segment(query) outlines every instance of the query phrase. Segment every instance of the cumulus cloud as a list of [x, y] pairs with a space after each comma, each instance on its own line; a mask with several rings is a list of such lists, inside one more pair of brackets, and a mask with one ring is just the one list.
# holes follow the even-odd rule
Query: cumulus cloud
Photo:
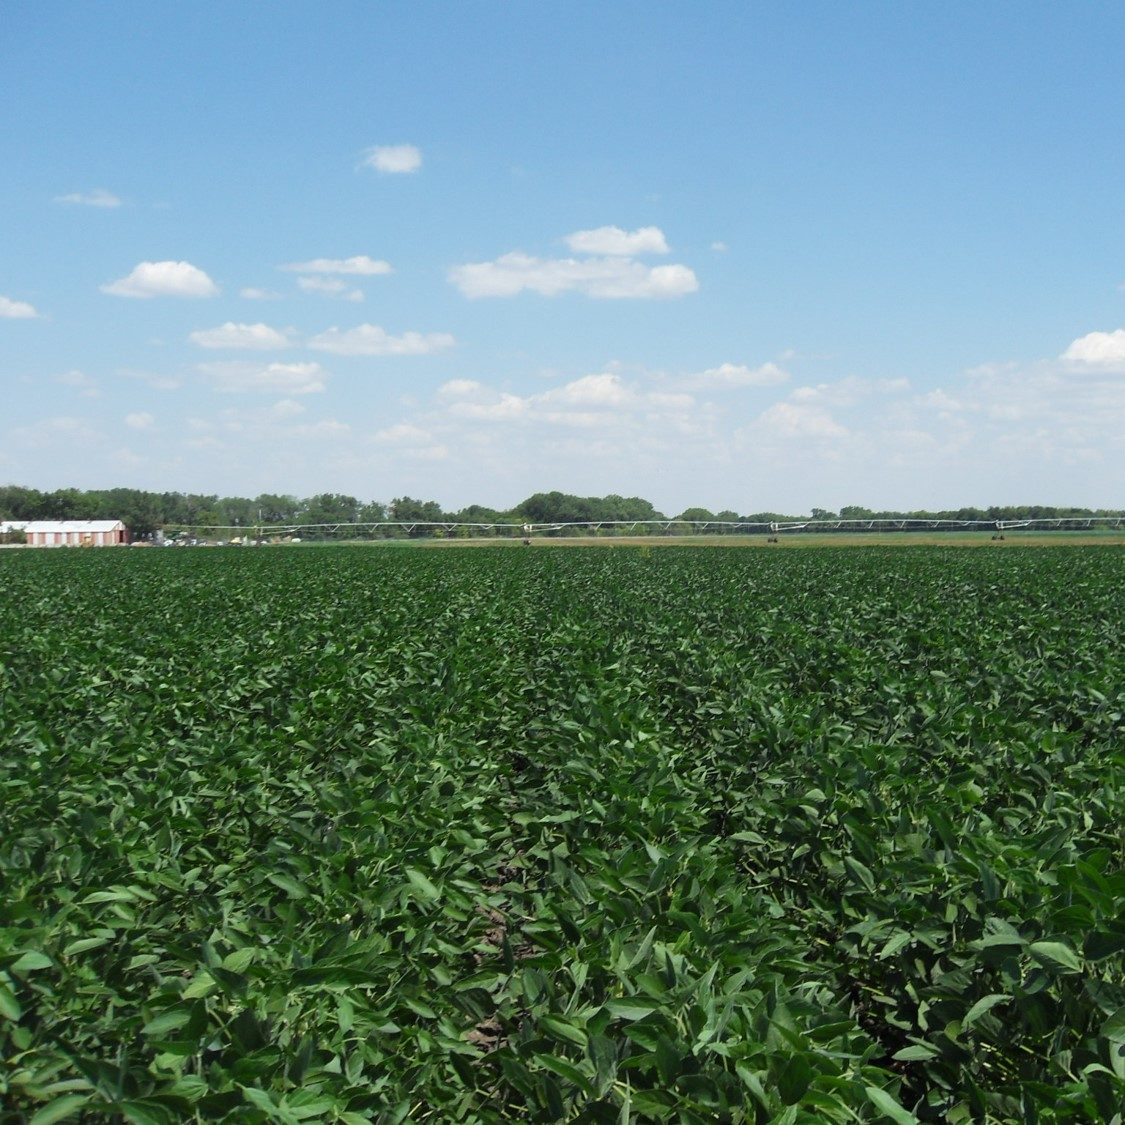
[[[912, 388], [902, 379], [827, 378], [794, 387], [767, 364], [700, 362], [678, 374], [619, 365], [590, 369], [590, 374], [546, 380], [530, 371], [509, 383], [458, 374], [419, 401], [387, 399], [377, 420], [350, 433], [315, 419], [315, 397], [292, 393], [217, 399], [242, 411], [244, 429], [220, 450], [209, 448], [208, 464], [228, 457], [231, 467], [272, 464], [308, 472], [310, 480], [330, 468], [340, 481], [382, 479], [391, 471], [414, 496], [454, 487], [458, 502], [517, 500], [521, 480], [586, 494], [602, 490], [647, 496], [669, 513], [697, 503], [740, 510], [806, 511], [812, 503], [832, 508], [857, 502], [876, 508], [955, 507], [965, 503], [1003, 503], [1033, 494], [1047, 502], [1111, 506], [1125, 487], [1125, 378], [1096, 369], [1077, 377], [1057, 355], [1032, 364], [993, 364]], [[196, 438], [226, 435], [222, 410]], [[185, 425], [161, 445], [174, 446], [192, 434]], [[292, 401], [312, 404], [306, 415], [296, 415]], [[72, 447], [61, 434], [51, 456]], [[268, 425], [267, 436], [258, 441], [253, 425]], [[263, 422], [252, 424], [250, 414], [261, 406]], [[283, 395], [290, 406], [267, 407]], [[234, 372], [243, 382], [250, 365]]]
[[416, 146], [409, 144], [375, 146], [365, 153], [363, 163], [381, 173], [388, 174], [405, 174], [417, 172], [422, 164], [422, 154]]
[[527, 416], [530, 406], [530, 399], [506, 392], [483, 394], [479, 398], [463, 399], [452, 406], [450, 413], [457, 417], [490, 421], [504, 421], [520, 419]]
[[525, 396], [495, 390], [470, 380], [451, 380], [438, 389], [437, 398], [451, 417], [501, 423], [516, 421], [584, 429], [630, 426], [639, 421], [673, 423], [679, 428], [694, 426], [697, 420], [691, 416], [696, 404], [692, 395], [652, 389], [642, 383], [628, 381], [615, 371], [589, 374], [556, 387]]
[[1125, 328], [1110, 332], [1096, 331], [1074, 340], [1062, 354], [1061, 359], [1072, 367], [1077, 369], [1090, 368], [1108, 371], [1125, 371]]
[[[1003, 363], [981, 365], [964, 373], [962, 380], [915, 396], [904, 405], [905, 424], [933, 435], [933, 445], [957, 465], [977, 463], [976, 474], [1002, 473], [1025, 493], [1031, 480], [1040, 495], [1059, 497], [1058, 502], [1109, 506], [1125, 484], [1125, 381], [1116, 376], [1125, 368], [1111, 360], [1085, 360], [1082, 355], [1104, 356], [1100, 348], [1087, 353], [1085, 346], [1078, 349], [1075, 358], [1022, 365]], [[1069, 467], [1096, 464], [1100, 465], [1097, 476], [1069, 473], [1069, 484], [1078, 491], [1064, 496]]]
[[151, 413], [145, 412], [131, 412], [125, 416], [124, 421], [125, 425], [131, 429], [140, 430], [151, 428], [155, 422], [155, 418]]
[[86, 451], [99, 445], [105, 445], [107, 440], [104, 429], [91, 425], [88, 419], [72, 416], [53, 416], [10, 430], [8, 437], [35, 450], [55, 446], [57, 451], [76, 448], [81, 448]]
[[100, 392], [96, 381], [84, 371], [77, 369], [71, 369], [55, 377], [55, 381], [64, 386], [74, 389], [85, 397], [95, 398], [99, 396]]
[[365, 254], [342, 259], [318, 258], [303, 262], [287, 263], [277, 268], [287, 271], [308, 274], [350, 275], [359, 276], [379, 276], [393, 273], [393, 267], [386, 260], [375, 260]]
[[583, 407], [616, 407], [625, 405], [634, 393], [625, 383], [621, 376], [612, 372], [590, 374], [532, 397], [539, 402], [560, 406]]
[[219, 290], [210, 277], [202, 270], [187, 261], [142, 261], [127, 276], [99, 287], [103, 293], [124, 297], [145, 299], [165, 296], [170, 297], [205, 298], [217, 295]]
[[824, 409], [800, 402], [778, 402], [759, 415], [757, 427], [785, 437], [811, 437], [824, 438], [839, 437], [847, 434], [847, 429], [841, 425]]
[[789, 374], [771, 361], [755, 368], [728, 363], [723, 364], [686, 377], [683, 382], [694, 389], [716, 389], [775, 386], [788, 381]]
[[854, 376], [848, 376], [834, 381], [798, 387], [791, 392], [790, 399], [795, 402], [816, 402], [822, 406], [841, 407], [850, 407], [872, 396], [893, 396], [910, 388], [909, 380], [902, 378], [872, 380]]
[[451, 401], [476, 395], [484, 389], [479, 381], [464, 379], [454, 379], [446, 382], [440, 386], [437, 392], [439, 399]]
[[306, 406], [291, 399], [282, 399], [275, 403], [270, 409], [272, 415], [277, 418], [290, 418], [302, 414], [306, 412]]
[[301, 395], [325, 391], [326, 373], [319, 363], [314, 362], [285, 364], [276, 362], [265, 364], [242, 361], [226, 361], [200, 364], [197, 369], [211, 380], [217, 391], [228, 393], [264, 392], [288, 395]]
[[275, 291], [254, 287], [245, 287], [240, 290], [240, 296], [245, 299], [254, 300], [274, 300], [279, 299], [281, 295]]
[[338, 278], [322, 277], [299, 277], [298, 284], [303, 291], [317, 293], [343, 300], [354, 302], [361, 302], [365, 299], [363, 292], [357, 289], [350, 288], [348, 283]]
[[297, 279], [298, 286], [305, 291], [336, 294], [348, 289], [348, 283], [338, 278], [311, 276], [304, 276]]
[[36, 318], [40, 315], [31, 303], [12, 299], [5, 296], [0, 296], [0, 319], [31, 319]]
[[615, 226], [604, 226], [596, 229], [579, 231], [566, 236], [565, 241], [572, 252], [591, 255], [629, 257], [644, 254], [667, 254], [669, 250], [664, 233], [655, 226], [643, 227], [631, 232]]
[[278, 350], [291, 346], [294, 330], [290, 328], [279, 330], [262, 323], [251, 324], [227, 322], [216, 328], [193, 331], [189, 336], [189, 340], [196, 345], [209, 349]]
[[400, 423], [377, 431], [373, 438], [377, 443], [396, 446], [409, 445], [419, 445], [431, 442], [431, 435], [425, 430], [410, 423]]
[[467, 264], [453, 268], [448, 278], [466, 296], [472, 298], [513, 296], [525, 290], [551, 297], [570, 291], [583, 293], [592, 298], [605, 299], [643, 298], [672, 298], [695, 292], [699, 287], [697, 278], [691, 268], [679, 264], [650, 267], [629, 258], [603, 257], [580, 259], [540, 259], [517, 251], [506, 254], [493, 261]]
[[121, 207], [122, 201], [119, 197], [104, 189], [95, 189], [85, 193], [79, 192], [67, 194], [55, 197], [55, 202], [66, 205], [88, 206], [106, 209]]
[[451, 454], [447, 446], [435, 440], [431, 432], [408, 422], [403, 422], [379, 430], [372, 436], [374, 444], [392, 453], [396, 459], [405, 458], [415, 461], [428, 462], [445, 461]]
[[[215, 435], [217, 431], [236, 436], [239, 446], [256, 445], [272, 448], [283, 448], [290, 457], [299, 455], [302, 440], [343, 439], [351, 430], [347, 424], [331, 418], [308, 422], [295, 420], [306, 414], [305, 406], [291, 399], [281, 399], [268, 407], [230, 407], [218, 412], [217, 419], [192, 418], [188, 420], [189, 427], [198, 435], [183, 443], [186, 447], [217, 452], [225, 448]], [[254, 454], [256, 460], [264, 454], [260, 448]]]
[[[303, 404], [291, 399], [281, 399], [269, 406], [255, 407], [237, 407], [225, 408], [218, 413], [218, 425], [223, 428], [239, 432], [255, 428], [267, 428], [276, 423], [287, 423], [307, 413], [307, 409]], [[195, 428], [202, 429], [209, 425], [199, 418], [196, 422]]]
[[308, 347], [333, 354], [351, 356], [398, 356], [425, 355], [451, 347], [456, 343], [454, 337], [448, 333], [434, 333], [424, 334], [410, 330], [400, 336], [393, 336], [380, 326], [363, 324], [348, 330], [332, 327], [309, 340]]

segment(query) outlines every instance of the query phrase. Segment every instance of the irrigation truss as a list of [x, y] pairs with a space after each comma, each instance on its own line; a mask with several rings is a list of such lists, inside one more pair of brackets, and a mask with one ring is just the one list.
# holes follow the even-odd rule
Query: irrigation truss
[[526, 539], [586, 532], [594, 534], [605, 531], [679, 537], [718, 534], [765, 534], [774, 538], [780, 534], [850, 532], [991, 531], [995, 533], [1023, 529], [1046, 531], [1108, 530], [1125, 528], [1125, 516], [1078, 516], [998, 520], [970, 520], [911, 518], [816, 519], [784, 521], [749, 521], [656, 519], [650, 520], [604, 520], [519, 523], [510, 521], [476, 522], [448, 520], [426, 521], [421, 520], [233, 525], [169, 525], [166, 531], [204, 536], [222, 535], [252, 539], [302, 537], [306, 535], [372, 538], [384, 533], [410, 536], [429, 535], [483, 534], [496, 538]]

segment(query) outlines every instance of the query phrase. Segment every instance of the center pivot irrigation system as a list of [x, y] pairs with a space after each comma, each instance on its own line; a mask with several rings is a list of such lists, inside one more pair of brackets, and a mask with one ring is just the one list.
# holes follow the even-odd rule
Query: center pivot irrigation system
[[604, 530], [679, 537], [713, 534], [765, 534], [774, 542], [781, 534], [830, 532], [992, 531], [997, 539], [1007, 531], [1021, 529], [1052, 531], [1108, 530], [1125, 528], [1125, 516], [1079, 516], [1004, 520], [964, 520], [913, 518], [813, 519], [796, 521], [684, 520], [675, 519], [562, 521], [537, 523], [399, 520], [395, 521], [234, 525], [176, 525], [167, 527], [166, 532], [204, 537], [219, 535], [250, 541], [300, 537], [306, 534], [371, 538], [386, 530], [413, 537], [422, 534], [489, 533], [496, 538], [525, 539], [584, 531], [595, 534]]

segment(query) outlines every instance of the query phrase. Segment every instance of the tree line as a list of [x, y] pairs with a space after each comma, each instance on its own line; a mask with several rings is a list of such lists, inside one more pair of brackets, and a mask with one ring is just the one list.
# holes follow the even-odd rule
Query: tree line
[[[0, 486], [0, 520], [56, 520], [121, 519], [136, 538], [164, 529], [221, 527], [246, 528], [251, 534], [258, 526], [309, 524], [343, 525], [380, 523], [385, 521], [520, 524], [666, 520], [689, 522], [788, 522], [809, 519], [930, 519], [1004, 521], [1125, 515], [1123, 510], [1054, 507], [1037, 505], [998, 506], [937, 511], [878, 511], [859, 506], [845, 506], [837, 512], [815, 507], [806, 515], [762, 511], [746, 514], [693, 506], [669, 517], [641, 497], [582, 497], [557, 491], [535, 493], [509, 510], [473, 504], [455, 511], [443, 509], [437, 501], [401, 496], [387, 502], [365, 501], [346, 494], [324, 493], [305, 498], [267, 492], [253, 498], [115, 488], [103, 490], [60, 489], [48, 492], [17, 485]], [[407, 534], [388, 528], [378, 534]], [[430, 529], [418, 529], [415, 534], [430, 534]]]

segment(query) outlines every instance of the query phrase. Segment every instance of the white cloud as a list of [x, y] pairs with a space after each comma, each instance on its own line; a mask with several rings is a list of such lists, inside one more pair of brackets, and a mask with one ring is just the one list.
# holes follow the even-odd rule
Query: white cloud
[[55, 202], [66, 205], [77, 205], [108, 209], [116, 208], [122, 205], [122, 199], [104, 189], [96, 189], [86, 193], [77, 192], [55, 197]]
[[581, 292], [592, 298], [610, 299], [629, 298], [675, 298], [699, 289], [697, 277], [689, 267], [677, 264], [653, 267], [625, 258], [610, 257], [579, 259], [540, 259], [516, 251], [490, 262], [472, 263], [452, 268], [448, 278], [469, 298], [513, 296], [527, 289], [550, 297], [569, 291]]
[[62, 385], [66, 386], [78, 391], [85, 397], [99, 397], [100, 392], [96, 381], [86, 373], [77, 369], [73, 369], [56, 376], [55, 381]]
[[710, 249], [715, 252], [722, 253], [727, 252], [729, 248], [727, 244], [719, 239], [710, 243]]
[[287, 423], [307, 412], [304, 405], [291, 399], [281, 399], [269, 406], [255, 407], [228, 407], [218, 412], [218, 422], [217, 426], [202, 419], [195, 419], [193, 427], [198, 430], [221, 428], [235, 432], [244, 432], [248, 430], [264, 430], [273, 427], [278, 423]]
[[363, 163], [384, 174], [402, 174], [415, 172], [422, 166], [422, 154], [416, 146], [407, 144], [376, 146], [365, 152]]
[[460, 398], [471, 397], [477, 394], [483, 390], [482, 384], [474, 380], [462, 379], [454, 379], [446, 382], [439, 387], [437, 394], [439, 399], [452, 401]]
[[146, 459], [132, 450], [125, 448], [118, 448], [109, 453], [109, 459], [111, 463], [130, 469], [143, 465]]
[[326, 371], [316, 362], [284, 364], [278, 363], [261, 364], [244, 361], [225, 361], [200, 364], [197, 369], [212, 380], [216, 390], [226, 393], [267, 392], [288, 395], [301, 395], [325, 391]]
[[65, 449], [79, 447], [87, 450], [95, 446], [105, 444], [106, 438], [104, 431], [91, 425], [87, 419], [71, 416], [53, 416], [9, 431], [11, 438], [28, 447], [38, 449], [54, 446]]
[[587, 375], [534, 397], [539, 402], [555, 405], [605, 408], [622, 406], [629, 402], [634, 393], [625, 383], [620, 375], [610, 372]]
[[686, 377], [683, 382], [694, 389], [714, 389], [775, 386], [788, 381], [789, 374], [772, 362], [768, 362], [756, 368], [728, 363], [723, 364]]
[[660, 424], [674, 427], [679, 431], [694, 429], [702, 416], [695, 416], [696, 404], [692, 395], [651, 389], [642, 382], [629, 382], [616, 372], [606, 371], [587, 375], [541, 392], [525, 396], [495, 390], [469, 380], [454, 380], [442, 385], [436, 396], [451, 417], [481, 421], [535, 423], [569, 428], [590, 429], [619, 427], [626, 430], [638, 425]]
[[297, 278], [297, 283], [300, 288], [306, 291], [334, 294], [342, 292], [348, 288], [348, 283], [340, 279], [314, 276], [305, 276]]
[[473, 401], [463, 400], [454, 404], [450, 409], [453, 415], [463, 418], [491, 421], [507, 421], [525, 417], [529, 412], [530, 400], [507, 392], [500, 392], [483, 397], [483, 401], [479, 400]]
[[[20, 419], [22, 428], [0, 435], [0, 472], [37, 472], [45, 480], [97, 473], [133, 484], [134, 478], [109, 460], [127, 446], [152, 458], [134, 477], [165, 471], [172, 480], [194, 465], [211, 492], [238, 478], [268, 491], [279, 478], [303, 494], [330, 487], [363, 495], [364, 481], [392, 479], [398, 492], [439, 497], [449, 508], [474, 501], [504, 506], [535, 490], [554, 488], [582, 494], [640, 494], [670, 513], [691, 505], [798, 512], [859, 502], [874, 508], [946, 507], [1030, 500], [1112, 506], [1125, 489], [1125, 380], [1112, 360], [1116, 332], [1106, 332], [1100, 349], [1054, 347], [1053, 356], [1031, 364], [992, 363], [910, 387], [904, 380], [829, 376], [830, 363], [817, 365], [817, 383], [783, 382], [785, 363], [717, 362], [740, 353], [728, 353], [672, 371], [615, 363], [575, 378], [528, 369], [495, 380], [464, 368], [411, 400], [390, 392], [367, 417], [326, 418], [332, 399], [314, 394], [333, 379], [315, 364], [270, 364], [271, 359], [305, 358], [305, 353], [197, 352], [198, 360], [228, 360], [171, 372], [198, 381], [209, 403], [206, 428], [160, 410], [145, 387], [130, 388], [116, 370], [122, 405], [107, 418]], [[77, 413], [85, 412], [88, 375], [48, 369], [41, 389]], [[387, 354], [389, 333], [352, 339], [347, 323], [328, 335], [335, 346]], [[158, 384], [170, 378], [144, 373], [130, 376]]]
[[280, 298], [281, 294], [273, 291], [255, 287], [245, 287], [240, 290], [240, 296], [245, 299], [254, 300], [275, 300]]
[[[934, 433], [935, 448], [961, 463], [977, 464], [977, 474], [1001, 473], [1019, 485], [1020, 495], [1028, 495], [1029, 485], [1048, 502], [1099, 504], [1092, 496], [1119, 494], [1125, 483], [1118, 466], [1125, 466], [1125, 381], [1116, 376], [1123, 368], [1106, 355], [1105, 343], [1089, 345], [1081, 339], [1072, 357], [1023, 366], [1003, 363], [981, 365], [965, 373], [959, 384], [917, 395], [904, 407], [906, 422], [917, 429]], [[1070, 487], [1077, 491], [1060, 497], [1060, 485], [1068, 479], [1068, 466], [1101, 465], [1097, 476], [1069, 475]], [[1088, 378], [1075, 379], [1075, 371], [1087, 372]]]
[[278, 418], [291, 418], [306, 412], [306, 406], [291, 399], [281, 399], [270, 408], [272, 416]]
[[400, 446], [405, 445], [419, 445], [429, 443], [432, 436], [426, 431], [410, 423], [400, 423], [377, 431], [373, 439], [380, 444]]
[[351, 431], [351, 426], [335, 419], [323, 419], [316, 422], [289, 427], [287, 433], [299, 438], [328, 439], [340, 439]]
[[1014, 361], [1003, 361], [999, 362], [990, 362], [972, 366], [964, 370], [964, 376], [973, 379], [991, 378], [995, 376], [1014, 372], [1019, 369], [1019, 364]]
[[344, 259], [316, 258], [308, 261], [284, 264], [278, 269], [306, 274], [317, 274], [371, 276], [387, 275], [393, 273], [393, 267], [386, 260], [376, 260], [364, 254]]
[[1060, 358], [1075, 368], [1095, 368], [1108, 371], [1125, 371], [1125, 328], [1110, 332], [1095, 331], [1073, 341]]
[[5, 296], [0, 296], [0, 319], [30, 319], [37, 318], [39, 314], [33, 305], [27, 302], [11, 299]]
[[277, 350], [291, 346], [294, 329], [277, 330], [263, 323], [250, 324], [227, 322], [218, 328], [193, 331], [188, 340], [197, 345], [208, 349]]
[[932, 391], [924, 393], [919, 400], [922, 405], [933, 410], [939, 418], [945, 420], [955, 414], [963, 411], [966, 407], [961, 400], [950, 394], [943, 388], [938, 388]]
[[1017, 410], [1020, 417], [1046, 427], [1055, 427], [1058, 434], [1082, 431], [1088, 435], [1110, 431], [1125, 435], [1125, 382], [1109, 370], [1104, 378], [1073, 379], [1066, 366], [1047, 361], [1025, 367], [997, 365], [991, 374], [983, 375], [979, 371], [957, 388], [956, 395], [946, 396], [933, 404], [946, 410], [1010, 421]]
[[785, 437], [814, 437], [818, 438], [839, 437], [847, 433], [846, 428], [834, 420], [828, 412], [820, 408], [797, 402], [778, 402], [759, 415], [756, 425], [760, 429]]
[[179, 378], [171, 376], [127, 369], [121, 369], [116, 373], [122, 377], [140, 381], [154, 389], [162, 391], [170, 391], [177, 390], [182, 384]]
[[238, 447], [254, 446], [253, 456], [256, 462], [278, 450], [283, 450], [287, 460], [300, 457], [303, 440], [310, 439], [319, 443], [325, 439], [341, 440], [351, 431], [349, 425], [330, 418], [307, 422], [294, 421], [307, 413], [305, 406], [291, 399], [281, 399], [268, 407], [229, 407], [218, 412], [217, 420], [194, 418], [188, 420], [189, 428], [204, 436], [193, 437], [183, 444], [188, 447], [218, 452], [225, 447], [214, 435], [216, 431], [236, 436]]
[[812, 386], [802, 386], [793, 390], [788, 398], [795, 402], [817, 402], [823, 406], [840, 407], [850, 407], [873, 396], [892, 396], [910, 388], [909, 380], [902, 378], [874, 380], [853, 376], [849, 376], [829, 382], [825, 382]]
[[565, 241], [572, 252], [601, 256], [630, 257], [642, 254], [667, 254], [669, 249], [663, 232], [655, 226], [643, 227], [631, 232], [615, 226], [605, 226], [595, 229], [579, 231], [565, 237]]
[[348, 283], [338, 278], [318, 277], [300, 277], [297, 284], [303, 291], [318, 293], [344, 300], [358, 303], [364, 300], [364, 293], [357, 289], [350, 288]]
[[339, 355], [360, 356], [403, 356], [429, 354], [455, 345], [454, 337], [447, 333], [435, 333], [425, 334], [409, 331], [400, 336], [392, 336], [381, 327], [369, 324], [363, 324], [348, 330], [333, 327], [307, 341], [309, 348]]
[[[221, 449], [223, 444], [213, 435], [206, 435], [204, 436], [196, 437], [185, 439], [182, 443], [183, 448], [189, 450], [196, 452], [209, 452]], [[188, 420], [190, 425], [192, 420]]]
[[185, 261], [140, 262], [125, 278], [100, 286], [102, 293], [133, 298], [173, 297], [204, 298], [218, 295], [219, 289], [207, 274], [197, 267]]
[[405, 457], [413, 461], [431, 462], [444, 461], [449, 457], [450, 452], [447, 446], [435, 440], [432, 434], [427, 430], [408, 422], [403, 422], [381, 429], [374, 434], [373, 441], [376, 445], [391, 451], [396, 459]]
[[125, 416], [124, 421], [125, 425], [132, 429], [141, 430], [151, 428], [155, 422], [155, 418], [151, 413], [145, 412], [131, 412]]

